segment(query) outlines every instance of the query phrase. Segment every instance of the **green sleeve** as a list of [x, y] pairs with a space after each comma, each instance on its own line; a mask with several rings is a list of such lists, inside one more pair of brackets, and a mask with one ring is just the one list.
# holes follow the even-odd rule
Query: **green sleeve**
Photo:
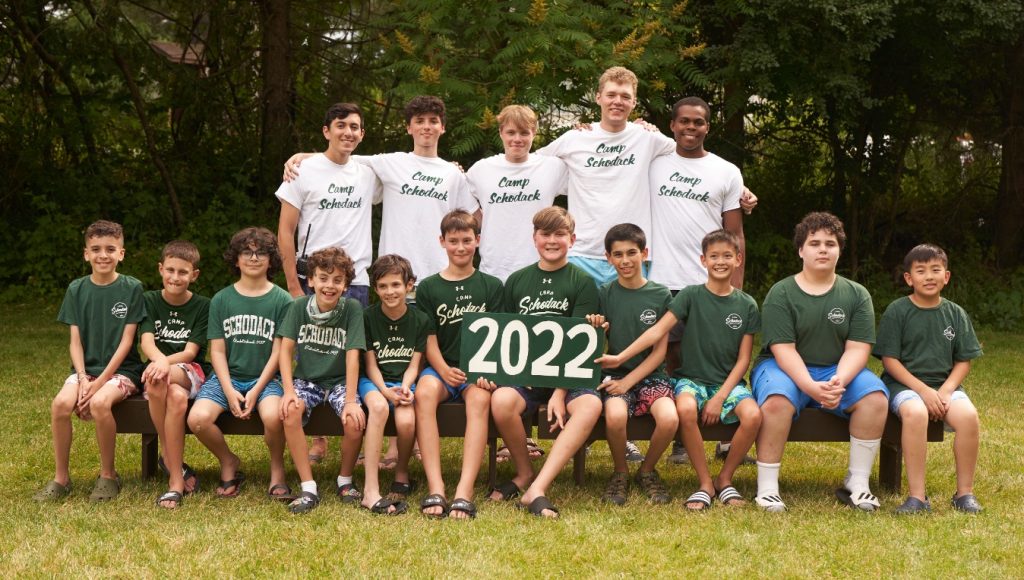
[[875, 319], [873, 305], [871, 297], [866, 289], [858, 285], [859, 302], [854, 311], [850, 325], [850, 329], [847, 338], [849, 340], [871, 344], [875, 344]]
[[208, 342], [207, 338], [209, 317], [209, 312], [210, 304], [209, 300], [203, 299], [197, 312], [194, 326], [191, 333], [189, 342], [195, 343], [201, 347], [205, 346]]
[[208, 322], [213, 324], [208, 324], [207, 339], [211, 340], [224, 338], [223, 324], [224, 320], [222, 312], [223, 308], [222, 303], [224, 299], [222, 294], [218, 293], [211, 301], [210, 305]]
[[784, 290], [779, 289], [779, 282], [769, 292], [764, 301], [763, 306], [762, 344], [766, 349], [773, 344], [796, 344], [795, 320], [786, 303]]
[[156, 304], [156, 293], [152, 293], [146, 292], [143, 297], [146, 313], [146, 317], [139, 323], [138, 332], [139, 336], [146, 333], [155, 334], [155, 320], [154, 316], [157, 311]]
[[422, 285], [417, 289], [416, 300], [416, 307], [420, 309], [426, 316], [428, 323], [428, 334], [435, 335], [437, 334], [436, 322], [433, 313], [437, 311], [434, 307], [429, 287], [429, 285]]
[[897, 302], [893, 302], [887, 307], [880, 320], [876, 342], [873, 349], [873, 355], [880, 359], [883, 357], [891, 357], [899, 359], [901, 355], [902, 333], [902, 325], [898, 315]]
[[146, 309], [143, 297], [143, 287], [139, 281], [132, 279], [129, 302], [128, 312], [126, 318], [126, 324], [137, 324], [143, 321], [146, 317]]
[[348, 318], [348, 322], [346, 325], [346, 350], [358, 349], [361, 350], [366, 350], [367, 344], [362, 306], [357, 300], [349, 298], [347, 308], [349, 309]]
[[298, 330], [301, 323], [302, 314], [305, 309], [305, 302], [310, 298], [302, 297], [298, 297], [290, 306], [287, 310], [283, 321], [277, 325], [277, 329], [276, 336], [297, 340]]
[[487, 300], [488, 307], [491, 312], [505, 312], [504, 297], [504, 287], [500, 280], [500, 279], [495, 278], [491, 281], [492, 285]]
[[746, 334], [755, 334], [761, 331], [761, 316], [755, 300], [751, 297], [747, 296], [748, 310]]
[[599, 312], [599, 303], [596, 285], [585, 274], [579, 277], [577, 300], [574, 305], [571, 317], [582, 318], [589, 314], [594, 314]]
[[688, 317], [690, 305], [690, 292], [685, 288], [677, 292], [676, 296], [672, 298], [668, 306], [668, 311], [672, 312], [675, 317], [680, 321], [686, 321]]
[[424, 316], [417, 318], [416, 325], [415, 352], [425, 353], [427, 338], [430, 333], [430, 321]]
[[983, 354], [982, 348], [978, 340], [971, 320], [968, 314], [960, 307], [958, 307], [958, 313], [961, 320], [962, 330], [957, 336], [954, 345], [953, 357], [955, 362], [967, 361], [979, 357]]

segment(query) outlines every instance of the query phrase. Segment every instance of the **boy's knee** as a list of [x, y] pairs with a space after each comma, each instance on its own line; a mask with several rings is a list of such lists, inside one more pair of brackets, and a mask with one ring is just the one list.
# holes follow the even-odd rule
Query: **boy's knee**
[[677, 415], [680, 422], [686, 423], [695, 422], [698, 414], [698, 408], [695, 398], [688, 396], [683, 396], [677, 401], [676, 405]]
[[629, 418], [628, 409], [623, 401], [622, 404], [612, 404], [615, 400], [610, 400], [605, 403], [604, 411], [606, 426], [610, 428], [624, 428]]
[[69, 397], [63, 397], [59, 395], [54, 398], [51, 404], [51, 414], [54, 419], [68, 419], [73, 412], [77, 403], [77, 399]]
[[193, 411], [188, 415], [187, 420], [188, 427], [194, 434], [198, 434], [208, 427], [212, 424], [212, 419], [206, 412], [197, 412], [194, 408]]
[[159, 381], [151, 380], [145, 383], [145, 390], [150, 399], [155, 398], [162, 398], [168, 395], [168, 383], [165, 381]]
[[381, 397], [374, 397], [365, 401], [370, 417], [378, 421], [383, 421], [387, 419], [389, 415], [389, 404]]
[[94, 396], [89, 402], [90, 412], [94, 418], [101, 419], [111, 415], [112, 403], [108, 398], [104, 397]]
[[908, 425], [919, 426], [926, 425], [929, 419], [928, 412], [924, 404], [918, 401], [909, 401], [902, 404], [899, 408], [899, 414], [901, 421], [904, 425]]
[[760, 407], [762, 417], [791, 417], [795, 411], [795, 407], [785, 396], [778, 395], [768, 397]]
[[750, 427], [755, 429], [759, 428], [762, 421], [762, 416], [761, 409], [755, 404], [748, 405], [741, 405], [736, 408], [735, 413], [741, 425]]
[[663, 406], [659, 405], [653, 405], [650, 413], [654, 419], [657, 427], [669, 427], [673, 429], [678, 426], [679, 418], [677, 410], [668, 405]]
[[186, 409], [189, 400], [188, 393], [182, 388], [176, 388], [168, 389], [166, 399], [167, 405], [175, 408]]

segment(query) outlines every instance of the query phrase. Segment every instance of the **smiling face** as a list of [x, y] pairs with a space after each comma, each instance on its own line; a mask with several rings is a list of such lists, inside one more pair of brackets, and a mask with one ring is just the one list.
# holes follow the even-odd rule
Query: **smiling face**
[[506, 161], [516, 163], [520, 163], [526, 161], [530, 153], [535, 135], [534, 131], [528, 128], [518, 126], [512, 123], [507, 123], [500, 128], [499, 134], [503, 143]]
[[699, 158], [705, 155], [703, 145], [709, 130], [709, 124], [706, 111], [701, 106], [683, 105], [678, 108], [676, 115], [672, 120], [670, 126], [676, 142], [676, 151], [679, 156], [690, 158]]
[[742, 260], [741, 256], [733, 244], [726, 242], [711, 242], [700, 258], [701, 264], [708, 270], [709, 280], [728, 283], [731, 279], [734, 271], [740, 266]]
[[929, 303], [937, 301], [942, 290], [949, 281], [950, 273], [942, 260], [936, 258], [924, 262], [916, 261], [911, 264], [910, 271], [904, 273], [905, 282], [913, 288], [913, 293], [924, 302]]
[[390, 310], [396, 309], [405, 303], [407, 294], [412, 291], [414, 285], [412, 281], [405, 282], [401, 273], [390, 273], [382, 276], [376, 281], [374, 288], [380, 299], [383, 306]]
[[568, 251], [574, 243], [576, 238], [575, 234], [571, 233], [566, 229], [559, 229], [552, 231], [535, 230], [533, 238], [540, 260], [540, 265], [552, 268], [561, 267], [566, 262]]
[[334, 309], [337, 305], [342, 295], [347, 288], [347, 282], [345, 272], [339, 268], [337, 268], [329, 272], [318, 267], [314, 269], [313, 274], [309, 280], [310, 287], [314, 290], [318, 307], [323, 313]]
[[266, 250], [260, 249], [255, 243], [251, 243], [248, 248], [239, 254], [236, 263], [242, 277], [267, 279], [266, 278], [270, 263], [269, 254]]
[[407, 132], [413, 139], [416, 148], [432, 149], [436, 149], [439, 140], [445, 131], [445, 127], [440, 115], [433, 113], [414, 114], [410, 119], [407, 126]]
[[88, 262], [92, 268], [93, 275], [105, 278], [111, 276], [115, 273], [117, 265], [124, 259], [125, 252], [122, 239], [114, 236], [93, 236], [88, 239], [84, 251], [84, 260]]
[[323, 127], [323, 134], [328, 143], [327, 154], [332, 161], [345, 163], [365, 136], [361, 116], [353, 112], [342, 118], [336, 118], [332, 120], [330, 125]]
[[626, 125], [635, 106], [635, 92], [631, 84], [625, 84], [612, 81], [607, 81], [601, 88], [597, 94], [596, 101], [599, 105], [601, 110], [601, 124], [607, 128], [620, 129]]
[[198, 278], [199, 270], [194, 268], [191, 262], [180, 258], [168, 256], [164, 258], [158, 267], [162, 279], [164, 298], [180, 298], [186, 296], [189, 291], [189, 285]]
[[479, 245], [479, 236], [472, 229], [466, 229], [462, 230], [455, 230], [447, 232], [440, 238], [441, 245], [445, 250], [449, 260], [450, 265], [459, 269], [471, 267], [477, 246]]
[[823, 274], [834, 273], [840, 253], [840, 246], [836, 235], [825, 230], [817, 230], [810, 233], [799, 250], [799, 254], [803, 262], [803, 271], [807, 273]]
[[627, 283], [635, 281], [642, 276], [642, 264], [647, 259], [648, 251], [645, 247], [642, 251], [634, 241], [616, 241], [612, 243], [610, 252], [606, 252], [606, 257], [615, 269], [621, 281]]

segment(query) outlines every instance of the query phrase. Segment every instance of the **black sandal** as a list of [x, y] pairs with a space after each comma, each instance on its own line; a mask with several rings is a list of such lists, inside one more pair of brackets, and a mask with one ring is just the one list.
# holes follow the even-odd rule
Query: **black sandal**
[[236, 471], [235, 477], [230, 480], [221, 480], [218, 485], [218, 489], [222, 490], [235, 489], [231, 493], [217, 494], [217, 498], [227, 499], [237, 497], [240, 493], [241, 488], [246, 479], [244, 472], [240, 471]]
[[[532, 514], [539, 517], [549, 517], [552, 519], [557, 519], [560, 515], [559, 511], [546, 496], [539, 496], [530, 503], [527, 507], [528, 511]], [[556, 516], [545, 516], [543, 513], [544, 510], [548, 510], [554, 512]]]
[[[442, 519], [447, 517], [449, 508], [447, 501], [441, 494], [431, 494], [422, 499], [420, 506], [421, 514], [433, 519]], [[441, 514], [430, 514], [424, 513], [426, 509], [438, 506], [442, 508]]]
[[[396, 516], [406, 513], [408, 506], [407, 502], [386, 497], [383, 497], [378, 500], [369, 508], [363, 507], [374, 514]], [[394, 506], [394, 511], [388, 511], [391, 506]]]
[[475, 519], [477, 513], [477, 509], [474, 503], [468, 500], [461, 498], [456, 498], [452, 503], [449, 509], [449, 514], [453, 511], [458, 511], [467, 515], [469, 519]]
[[[169, 490], [156, 499], [156, 506], [166, 509], [177, 509], [183, 502], [183, 493], [172, 490]], [[174, 506], [168, 506], [162, 505], [163, 502], [173, 502]]]
[[489, 500], [492, 501], [508, 501], [516, 498], [521, 495], [522, 491], [513, 480], [507, 480], [493, 487], [489, 493], [489, 496], [496, 492], [501, 496], [500, 500]]

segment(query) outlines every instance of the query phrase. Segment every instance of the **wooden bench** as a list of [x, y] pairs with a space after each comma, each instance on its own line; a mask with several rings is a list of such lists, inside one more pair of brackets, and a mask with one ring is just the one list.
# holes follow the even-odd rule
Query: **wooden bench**
[[[118, 433], [142, 434], [141, 473], [143, 478], [154, 477], [158, 468], [158, 438], [148, 410], [148, 401], [141, 395], [136, 395], [113, 407]], [[440, 437], [464, 437], [466, 424], [464, 404], [459, 403], [446, 403], [438, 407], [438, 426]], [[342, 426], [334, 410], [322, 405], [314, 409], [309, 421], [305, 427], [306, 434], [310, 436], [337, 436], [342, 434]], [[216, 423], [225, 435], [263, 435], [263, 426], [257, 413], [248, 420], [237, 419], [228, 413], [222, 413]], [[498, 435], [496, 427], [491, 420], [488, 435], [488, 484], [494, 486], [497, 470], [496, 452]], [[392, 436], [396, 433], [392, 415], [385, 426], [385, 436]], [[528, 430], [532, 428], [533, 417], [524, 417], [524, 425]], [[186, 423], [186, 434], [191, 433]]]
[[[849, 442], [848, 421], [818, 409], [804, 409], [793, 424], [788, 438], [789, 442]], [[898, 417], [890, 413], [883, 433], [879, 458], [879, 483], [884, 490], [900, 494], [902, 482], [902, 469], [903, 463], [901, 439], [901, 422]], [[630, 418], [627, 427], [628, 438], [632, 440], [649, 440], [654, 431], [654, 419], [649, 416]], [[713, 426], [701, 426], [701, 432], [705, 441], [730, 441], [736, 429], [736, 425], [725, 425], [720, 423]], [[586, 452], [584, 447], [574, 456], [574, 477], [577, 484], [582, 485], [585, 475]], [[546, 410], [542, 408], [538, 418], [538, 436], [542, 439], [554, 439], [559, 432], [551, 432]], [[928, 442], [942, 442], [944, 437], [943, 423], [929, 422], [927, 437]], [[607, 439], [603, 416], [595, 426], [588, 440], [592, 442]]]

